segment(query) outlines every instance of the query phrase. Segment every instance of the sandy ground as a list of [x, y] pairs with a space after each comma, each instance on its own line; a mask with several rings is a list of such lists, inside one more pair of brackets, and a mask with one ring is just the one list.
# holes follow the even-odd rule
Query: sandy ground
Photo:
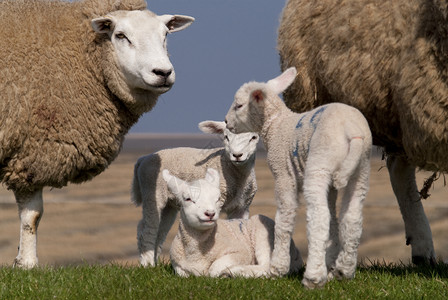
[[[129, 191], [135, 160], [144, 153], [136, 151], [123, 151], [112, 165], [103, 173], [90, 182], [79, 185], [71, 185], [62, 189], [45, 189], [44, 194], [44, 214], [38, 232], [38, 252], [40, 264], [57, 266], [87, 263], [103, 263], [116, 262], [131, 265], [138, 264], [138, 255], [136, 241], [136, 227], [141, 215], [141, 209], [130, 203]], [[358, 257], [363, 261], [409, 262], [411, 250], [405, 243], [404, 225], [389, 183], [388, 173], [384, 163], [377, 154], [372, 160], [371, 183], [370, 191], [364, 207], [364, 229]], [[432, 228], [435, 249], [439, 258], [448, 259], [448, 203], [446, 199], [446, 188], [441, 177], [430, 192], [432, 196], [423, 203]], [[0, 186], [0, 265], [11, 265], [16, 254], [19, 238], [19, 220], [16, 206], [12, 193]], [[259, 190], [251, 207], [251, 214], [264, 214], [270, 217], [274, 216], [276, 209], [273, 196], [273, 179], [264, 159], [257, 157], [256, 172]], [[304, 212], [306, 207], [298, 208], [297, 225], [293, 236], [305, 259], [307, 255], [307, 247]], [[164, 246], [164, 254], [166, 259], [171, 241], [178, 227], [175, 223]], [[419, 187], [430, 174], [424, 172], [418, 172]]]

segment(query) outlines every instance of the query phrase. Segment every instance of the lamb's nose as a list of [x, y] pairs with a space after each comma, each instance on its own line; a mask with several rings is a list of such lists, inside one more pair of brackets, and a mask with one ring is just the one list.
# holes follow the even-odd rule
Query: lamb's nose
[[213, 211], [206, 211], [204, 214], [208, 217], [210, 218], [208, 219], [212, 219], [215, 215], [215, 212]]
[[237, 158], [237, 159], [242, 157], [244, 155], [241, 153], [239, 154], [233, 154], [234, 157]]
[[153, 73], [157, 75], [158, 76], [165, 78], [169, 77], [170, 74], [171, 76], [172, 70], [172, 69], [165, 70], [161, 69], [153, 69]]

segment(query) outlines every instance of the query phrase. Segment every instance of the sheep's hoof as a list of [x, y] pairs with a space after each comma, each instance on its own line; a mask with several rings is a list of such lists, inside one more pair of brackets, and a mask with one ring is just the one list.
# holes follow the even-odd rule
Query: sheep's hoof
[[327, 281], [326, 279], [322, 279], [320, 280], [316, 279], [312, 279], [308, 278], [304, 277], [306, 278], [303, 278], [302, 283], [304, 286], [305, 287], [309, 289], [314, 289], [318, 288], [319, 289], [324, 287]]
[[419, 256], [413, 256], [412, 259], [413, 264], [414, 264], [418, 266], [423, 266], [427, 265], [434, 266], [437, 264], [436, 259], [433, 257], [432, 256], [428, 258], [429, 257]]

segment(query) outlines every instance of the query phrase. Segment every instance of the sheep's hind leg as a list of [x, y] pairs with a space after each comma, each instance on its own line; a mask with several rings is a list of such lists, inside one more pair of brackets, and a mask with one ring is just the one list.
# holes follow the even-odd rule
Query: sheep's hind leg
[[341, 250], [336, 261], [335, 266], [331, 271], [334, 276], [339, 279], [345, 278], [349, 279], [353, 278], [356, 270], [358, 249], [362, 232], [362, 226], [363, 218], [362, 211], [364, 201], [367, 195], [368, 190], [369, 172], [370, 172], [369, 161], [362, 165], [360, 171], [351, 178], [348, 183], [343, 196], [340, 216], [339, 233], [341, 246]]
[[405, 224], [406, 240], [407, 245], [411, 244], [412, 248], [412, 260], [414, 264], [435, 263], [435, 254], [430, 226], [422, 205], [416, 183], [415, 174], [415, 167], [411, 166], [404, 158], [396, 156], [389, 156], [387, 159], [387, 165], [393, 190], [397, 198], [402, 216]]
[[37, 250], [37, 231], [39, 223], [43, 213], [43, 206], [42, 189], [39, 189], [33, 193], [27, 193], [15, 192], [15, 196], [18, 207], [19, 215], [21, 223], [20, 240], [18, 254], [14, 261], [14, 266], [26, 269], [32, 268], [38, 265]]

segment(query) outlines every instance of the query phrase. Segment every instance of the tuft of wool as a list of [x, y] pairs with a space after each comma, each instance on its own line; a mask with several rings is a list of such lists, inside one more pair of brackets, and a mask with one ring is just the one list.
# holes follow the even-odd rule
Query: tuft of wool
[[431, 171], [448, 171], [448, 161], [445, 156], [448, 151], [448, 79], [448, 25], [446, 18], [448, 11], [447, 1], [406, 0], [402, 1], [389, 0], [385, 1], [361, 0], [338, 1], [288, 0], [284, 9], [278, 34], [278, 48], [280, 53], [282, 70], [295, 65], [298, 71], [298, 79], [284, 94], [285, 103], [296, 112], [302, 112], [326, 103], [341, 102], [357, 107], [366, 117], [372, 131], [374, 145], [385, 147], [386, 153], [405, 156], [412, 165]]
[[119, 152], [125, 135], [142, 113], [148, 111], [155, 105], [157, 96], [149, 93], [142, 95], [133, 95], [124, 87], [123, 80], [111, 61], [114, 54], [110, 53], [110, 43], [93, 32], [90, 23], [91, 18], [116, 9], [142, 9], [146, 7], [145, 1], [130, 0], [118, 1], [87, 0], [78, 2], [7, 0], [0, 2], [0, 25], [3, 33], [0, 48], [0, 180], [9, 189], [19, 192], [31, 192], [44, 186], [63, 187], [69, 182], [78, 183], [88, 180], [100, 173], [112, 162]]

